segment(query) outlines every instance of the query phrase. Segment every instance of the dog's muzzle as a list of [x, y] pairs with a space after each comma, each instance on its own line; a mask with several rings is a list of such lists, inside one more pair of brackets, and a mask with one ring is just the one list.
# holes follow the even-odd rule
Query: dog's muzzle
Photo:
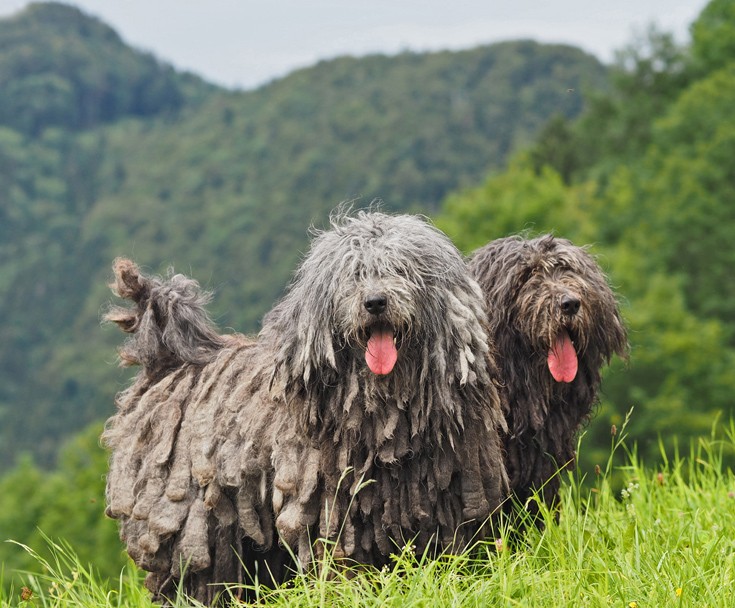
[[560, 303], [561, 313], [567, 316], [572, 316], [576, 315], [580, 308], [581, 304], [581, 300], [577, 297], [569, 294], [565, 294], [561, 299]]
[[368, 295], [363, 303], [366, 310], [373, 315], [380, 315], [385, 311], [388, 303], [388, 299], [386, 295], [380, 293]]

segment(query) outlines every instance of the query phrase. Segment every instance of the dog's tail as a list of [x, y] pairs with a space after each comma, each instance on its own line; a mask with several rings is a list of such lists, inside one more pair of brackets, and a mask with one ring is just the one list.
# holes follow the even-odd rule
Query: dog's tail
[[134, 301], [135, 306], [128, 308], [112, 306], [104, 316], [105, 321], [114, 322], [125, 332], [134, 335], [120, 348], [121, 365], [141, 365], [150, 376], [186, 363], [203, 364], [211, 360], [215, 354], [229, 342], [228, 337], [219, 335], [204, 306], [210, 301], [210, 294], [202, 291], [197, 282], [183, 275], [170, 273], [165, 279], [143, 275], [137, 265], [128, 259], [118, 258], [113, 263], [115, 281], [109, 286], [117, 296]]

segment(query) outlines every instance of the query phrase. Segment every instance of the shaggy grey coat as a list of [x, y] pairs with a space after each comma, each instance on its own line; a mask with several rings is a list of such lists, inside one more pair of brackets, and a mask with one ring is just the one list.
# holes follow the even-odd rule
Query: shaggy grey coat
[[121, 351], [123, 362], [143, 365], [133, 385], [117, 397], [118, 412], [108, 422], [103, 438], [112, 452], [107, 488], [108, 513], [121, 521], [121, 536], [135, 562], [150, 573], [146, 583], [159, 600], [172, 593], [178, 582], [193, 597], [210, 604], [223, 583], [259, 581], [278, 584], [289, 575], [291, 549], [299, 567], [307, 567], [329, 542], [337, 559], [382, 567], [401, 546], [411, 541], [419, 551], [459, 551], [489, 531], [488, 521], [509, 493], [499, 433], [505, 429], [481, 293], [456, 249], [444, 235], [417, 217], [362, 212], [333, 218], [331, 230], [318, 234], [284, 297], [267, 316], [257, 340], [217, 334], [204, 312], [205, 300], [195, 282], [178, 274], [165, 280], [142, 276], [130, 261], [117, 260], [115, 291], [136, 303], [133, 309], [114, 309], [106, 317], [134, 335]]
[[[490, 339], [497, 349], [502, 383], [501, 393], [508, 431], [504, 438], [507, 470], [515, 497], [523, 505], [537, 489], [548, 506], [555, 505], [559, 489], [559, 470], [574, 467], [577, 436], [582, 425], [587, 421], [598, 398], [601, 368], [615, 354], [626, 357], [628, 348], [625, 328], [619, 313], [616, 299], [595, 259], [584, 249], [567, 240], [545, 235], [528, 240], [516, 236], [498, 239], [475, 251], [470, 257], [469, 268], [483, 290], [489, 316]], [[527, 504], [534, 513], [535, 505]]]

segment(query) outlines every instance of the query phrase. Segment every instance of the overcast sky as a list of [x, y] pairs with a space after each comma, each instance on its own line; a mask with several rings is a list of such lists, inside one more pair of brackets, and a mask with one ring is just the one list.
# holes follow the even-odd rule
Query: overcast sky
[[[676, 35], [678, 41], [688, 41], [688, 27], [706, 4], [706, 0], [449, 0], [145, 0], [77, 0], [70, 3], [110, 24], [131, 46], [145, 50], [178, 68], [195, 72], [207, 80], [228, 87], [251, 88], [323, 59], [345, 54], [360, 55], [377, 52], [392, 54], [405, 50], [463, 49], [503, 40], [529, 38], [544, 42], [570, 43], [597, 55], [604, 62], [612, 61], [615, 53], [651, 24]], [[29, 3], [22, 0], [0, 0], [0, 17], [14, 13]]]

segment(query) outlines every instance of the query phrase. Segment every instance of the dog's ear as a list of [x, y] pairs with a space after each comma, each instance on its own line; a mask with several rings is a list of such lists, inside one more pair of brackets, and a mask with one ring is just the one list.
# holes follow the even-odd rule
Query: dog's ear
[[620, 312], [619, 303], [607, 277], [596, 257], [585, 247], [578, 247], [567, 241], [561, 241], [564, 246], [568, 266], [574, 272], [586, 277], [588, 285], [598, 302], [595, 308], [599, 311], [598, 325], [605, 330], [599, 334], [600, 354], [608, 364], [615, 354], [624, 359], [628, 358], [629, 348], [626, 326]]
[[608, 364], [614, 355], [617, 355], [626, 361], [628, 360], [630, 347], [628, 341], [627, 330], [616, 302], [615, 301], [604, 335], [605, 342], [604, 347], [605, 350], [604, 354]]
[[469, 260], [469, 268], [473, 276], [480, 284], [487, 307], [487, 312], [491, 322], [507, 321], [508, 316], [512, 314], [511, 306], [515, 299], [515, 295], [509, 299], [508, 294], [516, 294], [530, 278], [534, 270], [534, 264], [531, 252], [522, 246], [522, 241], [517, 237], [507, 237], [493, 241], [477, 250], [472, 254]]
[[333, 299], [329, 292], [330, 285], [317, 286], [311, 285], [297, 275], [284, 298], [265, 316], [259, 338], [271, 346], [274, 358], [273, 382], [285, 389], [296, 384], [304, 388], [311, 382], [321, 382], [325, 374], [331, 376], [337, 371], [338, 365], [332, 336]]
[[[270, 320], [264, 327], [261, 335], [268, 336], [274, 346], [275, 368], [290, 377], [289, 380], [302, 380], [305, 385], [315, 378], [323, 367], [336, 371], [337, 367], [330, 325], [323, 322], [316, 322], [311, 318], [314, 312], [313, 308], [305, 307], [297, 308], [285, 306], [274, 309], [269, 315]], [[279, 318], [279, 314], [287, 314], [289, 319]]]
[[437, 309], [443, 309], [443, 323], [435, 323], [436, 339], [444, 344], [437, 350], [436, 355], [447, 353], [446, 360], [443, 364], [453, 372], [453, 377], [458, 380], [460, 386], [474, 381], [479, 370], [481, 375], [486, 374], [485, 363], [488, 351], [487, 319], [481, 290], [477, 282], [468, 275], [454, 276], [443, 291], [441, 308], [437, 305]]

